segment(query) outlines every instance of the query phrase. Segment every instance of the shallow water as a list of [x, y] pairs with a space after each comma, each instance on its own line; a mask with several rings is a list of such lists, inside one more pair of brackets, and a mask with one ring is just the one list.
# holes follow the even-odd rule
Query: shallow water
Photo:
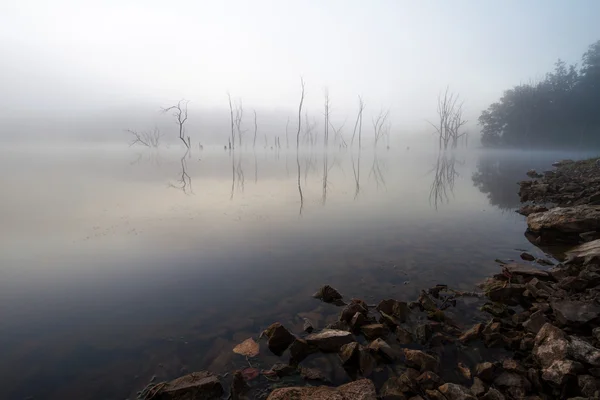
[[[585, 158], [586, 154], [470, 151], [440, 156], [434, 152], [363, 150], [361, 154], [346, 152], [290, 152], [262, 149], [231, 154], [215, 148], [185, 155], [176, 148], [157, 151], [104, 145], [87, 147], [61, 146], [33, 148], [5, 146], [0, 150], [0, 186], [4, 189], [0, 206], [0, 383], [6, 398], [64, 399], [130, 399], [152, 379], [169, 379], [190, 370], [207, 369], [218, 373], [242, 367], [246, 361], [230, 352], [233, 346], [278, 320], [295, 332], [301, 332], [303, 317], [309, 317], [318, 328], [334, 320], [339, 310], [310, 297], [323, 282], [333, 285], [348, 298], [361, 297], [371, 303], [383, 298], [414, 300], [421, 289], [440, 283], [471, 291], [476, 283], [499, 269], [494, 259], [516, 259], [522, 250], [544, 256], [524, 238], [525, 219], [513, 211], [519, 206], [517, 183], [529, 168], [546, 169], [559, 158]], [[278, 359], [263, 353], [259, 362], [266, 366]]]

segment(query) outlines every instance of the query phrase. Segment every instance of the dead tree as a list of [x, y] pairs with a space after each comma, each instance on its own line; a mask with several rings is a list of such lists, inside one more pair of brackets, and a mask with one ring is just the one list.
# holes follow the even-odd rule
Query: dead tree
[[289, 144], [288, 129], [289, 121], [289, 117], [287, 118], [286, 127], [286, 131], [285, 129], [286, 137], [286, 148], [289, 149]]
[[255, 109], [254, 111], [253, 109], [254, 113], [254, 135], [253, 144], [253, 148], [255, 148], [257, 136], [257, 117]]
[[324, 92], [325, 101], [324, 104], [324, 147], [326, 148], [328, 147], [329, 129], [330, 107], [329, 94], [328, 89], [325, 89]]
[[435, 128], [435, 133], [438, 137], [438, 148], [446, 150], [451, 142], [453, 147], [456, 147], [459, 138], [465, 134], [459, 132], [460, 128], [468, 121], [462, 120], [462, 103], [458, 103], [459, 99], [459, 95], [454, 93], [449, 93], [449, 87], [447, 87], [443, 95], [440, 93], [438, 100], [437, 112], [439, 120], [438, 124], [429, 123]]
[[185, 129], [184, 125], [188, 118], [188, 100], [183, 99], [178, 102], [178, 104], [167, 108], [163, 108], [161, 112], [165, 113], [169, 111], [174, 111], [173, 116], [177, 118], [177, 123], [179, 126], [179, 138], [185, 145], [189, 149], [190, 145], [189, 141], [190, 140], [186, 141], [184, 133], [185, 133]]
[[231, 132], [231, 136], [229, 140], [229, 149], [231, 150], [235, 148], [235, 138], [234, 123], [233, 108], [230, 94], [228, 93], [227, 92], [230, 111], [230, 116]]
[[345, 120], [340, 127], [336, 129], [334, 125], [330, 122], [330, 126], [331, 128], [334, 132], [334, 142], [337, 143], [339, 139], [340, 143], [340, 148], [347, 148], [347, 144], [342, 134], [342, 130], [346, 122], [346, 120]]
[[387, 119], [389, 115], [389, 111], [384, 111], [382, 110], [377, 117], [372, 119], [373, 126], [374, 130], [374, 147], [376, 147], [380, 139], [386, 135], [386, 132], [389, 132], [389, 126], [387, 122]]
[[132, 130], [127, 130], [133, 137], [130, 143], [130, 147], [137, 144], [149, 147], [155, 148], [159, 147], [160, 141], [162, 135], [156, 126], [153, 131], [144, 131], [140, 132]]
[[361, 143], [362, 123], [362, 118], [364, 107], [364, 103], [361, 97], [362, 96], [358, 96], [359, 100], [359, 108], [356, 121], [351, 142], [351, 147], [353, 146], [353, 142], [354, 142], [357, 131], [358, 129], [359, 139], [359, 148], [361, 147]]
[[301, 78], [301, 97], [299, 105], [298, 119], [297, 140], [297, 151], [299, 147], [299, 143], [301, 128], [301, 113], [303, 104], [305, 89], [305, 84], [303, 78]]
[[235, 125], [237, 133], [238, 139], [238, 143], [241, 148], [242, 145], [242, 137], [245, 132], [246, 131], [242, 131], [241, 126], [243, 118], [243, 106], [242, 101], [243, 100], [239, 99], [237, 105], [236, 103], [235, 112]]

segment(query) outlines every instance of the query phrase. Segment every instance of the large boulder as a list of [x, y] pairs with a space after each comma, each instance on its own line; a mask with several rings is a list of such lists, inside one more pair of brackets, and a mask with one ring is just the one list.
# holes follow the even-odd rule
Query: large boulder
[[363, 379], [345, 384], [338, 387], [321, 386], [315, 387], [292, 387], [275, 389], [268, 397], [267, 400], [358, 400], [376, 400], [376, 390], [373, 382], [367, 379]]
[[355, 341], [353, 334], [349, 332], [340, 330], [324, 330], [320, 332], [311, 334], [305, 337], [306, 342], [312, 346], [316, 346], [320, 350], [324, 352], [338, 352], [342, 346]]
[[566, 359], [569, 344], [563, 331], [549, 323], [545, 323], [536, 335], [533, 353], [534, 357], [543, 368], [550, 367], [555, 361]]
[[169, 382], [165, 382], [154, 385], [147, 393], [145, 400], [207, 400], [220, 399], [223, 392], [223, 388], [217, 376], [207, 371], [200, 371], [191, 373], [178, 378]]
[[397, 326], [406, 321], [410, 312], [407, 303], [399, 301], [392, 299], [386, 299], [388, 300], [383, 300], [377, 305], [376, 310], [380, 312], [383, 321], [393, 326]]
[[512, 275], [517, 275], [522, 276], [527, 279], [535, 277], [541, 280], [551, 280], [553, 279], [550, 273], [544, 270], [539, 269], [532, 265], [523, 264], [517, 263], [511, 263], [504, 266]]
[[570, 250], [566, 254], [567, 259], [566, 263], [579, 264], [588, 264], [593, 263], [598, 264], [600, 260], [600, 239], [586, 243], [582, 244]]
[[530, 214], [527, 218], [528, 229], [532, 232], [538, 233], [542, 236], [542, 241], [546, 241], [555, 239], [564, 241], [578, 243], [581, 239], [578, 234], [587, 232], [600, 230], [600, 206], [581, 205], [572, 207], [557, 207], [545, 212]]
[[280, 356], [290, 345], [294, 342], [295, 338], [281, 323], [277, 322], [269, 326], [261, 335], [261, 336], [265, 335], [268, 339], [268, 348], [275, 354]]
[[558, 300], [550, 303], [557, 321], [564, 325], [570, 324], [575, 325], [583, 325], [588, 323], [593, 320], [597, 319], [600, 315], [600, 306], [591, 301]]
[[590, 365], [594, 367], [600, 367], [600, 350], [596, 348], [587, 342], [575, 336], [571, 336], [569, 339], [569, 344], [567, 349], [569, 356], [576, 360]]

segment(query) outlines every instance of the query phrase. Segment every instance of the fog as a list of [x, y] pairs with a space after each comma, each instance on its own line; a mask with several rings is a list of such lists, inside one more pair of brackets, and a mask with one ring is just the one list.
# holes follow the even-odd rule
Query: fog
[[332, 101], [332, 121], [339, 125], [354, 118], [359, 94], [365, 99], [367, 121], [382, 109], [389, 109], [393, 137], [430, 138], [427, 120], [435, 118], [437, 94], [447, 86], [462, 96], [469, 131], [476, 134], [478, 113], [501, 95], [505, 89], [524, 80], [543, 76], [558, 57], [576, 64], [588, 45], [600, 36], [600, 27], [594, 19], [600, 12], [598, 1], [508, 1], [498, 2], [378, 1], [367, 4], [358, 1], [302, 2], [255, 1], [201, 2], [118, 1], [88, 2], [30, 0], [0, 4], [0, 86], [0, 140], [53, 140], [58, 137], [91, 140], [120, 140], [124, 129], [147, 129], [159, 124], [165, 130], [173, 123], [158, 111], [184, 98], [190, 100], [189, 133], [200, 142], [221, 144], [228, 133], [227, 93], [243, 101], [248, 118], [255, 109], [263, 132], [281, 132], [289, 116], [294, 123], [302, 76], [306, 82], [306, 110], [313, 118], [322, 118], [323, 91], [328, 89]]

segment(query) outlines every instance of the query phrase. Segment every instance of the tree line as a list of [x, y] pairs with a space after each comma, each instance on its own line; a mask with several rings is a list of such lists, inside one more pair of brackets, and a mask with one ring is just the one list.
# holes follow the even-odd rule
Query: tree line
[[482, 145], [488, 147], [547, 147], [570, 146], [600, 146], [600, 40], [590, 46], [582, 56], [581, 65], [568, 65], [560, 59], [555, 63], [553, 72], [547, 73], [543, 79], [520, 84], [504, 92], [503, 96], [481, 113], [478, 122], [482, 129], [481, 134]]

